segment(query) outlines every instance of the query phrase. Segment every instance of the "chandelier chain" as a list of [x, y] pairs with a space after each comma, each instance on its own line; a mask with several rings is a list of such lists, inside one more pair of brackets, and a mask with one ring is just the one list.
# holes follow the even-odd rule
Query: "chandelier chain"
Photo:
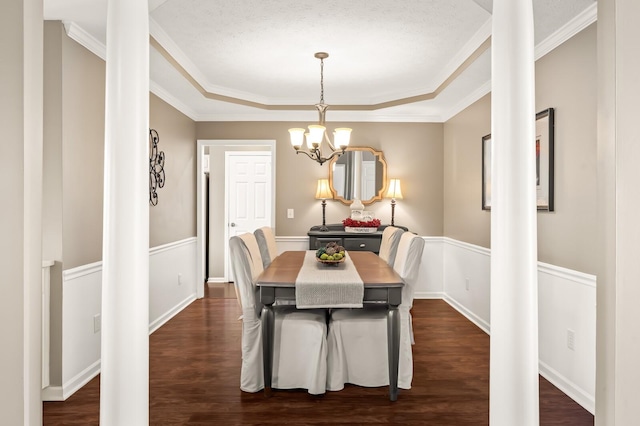
[[321, 87], [320, 100], [320, 104], [324, 104], [324, 94], [323, 75], [323, 69], [324, 63], [322, 57], [321, 60], [321, 67], [320, 65], [321, 73]]

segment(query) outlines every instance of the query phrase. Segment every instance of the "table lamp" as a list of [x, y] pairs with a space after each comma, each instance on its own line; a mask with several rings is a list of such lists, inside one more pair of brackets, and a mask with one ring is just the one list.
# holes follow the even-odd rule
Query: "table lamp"
[[318, 181], [316, 194], [314, 198], [322, 200], [322, 226], [320, 227], [320, 231], [329, 231], [328, 227], [326, 226], [325, 215], [326, 203], [326, 199], [333, 198], [332, 194], [329, 187], [329, 183], [328, 179], [319, 179]]
[[400, 179], [390, 179], [389, 186], [385, 198], [391, 198], [391, 225], [394, 226], [394, 218], [396, 199], [403, 199], [403, 195], [402, 195]]

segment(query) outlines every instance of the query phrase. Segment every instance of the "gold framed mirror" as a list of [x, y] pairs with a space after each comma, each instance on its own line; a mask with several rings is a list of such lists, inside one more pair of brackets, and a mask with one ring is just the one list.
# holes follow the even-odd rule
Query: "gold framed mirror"
[[349, 147], [341, 156], [332, 158], [329, 164], [329, 184], [334, 199], [348, 205], [352, 203], [354, 199], [359, 198], [365, 206], [382, 199], [387, 183], [387, 164], [382, 152], [369, 147]]

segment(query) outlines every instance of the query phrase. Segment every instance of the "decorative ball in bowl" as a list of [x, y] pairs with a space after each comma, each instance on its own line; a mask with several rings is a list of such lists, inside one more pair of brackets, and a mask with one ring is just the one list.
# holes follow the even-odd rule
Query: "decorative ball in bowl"
[[336, 266], [340, 263], [344, 262], [346, 256], [344, 247], [341, 246], [335, 242], [330, 242], [324, 247], [319, 248], [316, 252], [316, 260], [321, 263], [327, 265], [332, 265]]

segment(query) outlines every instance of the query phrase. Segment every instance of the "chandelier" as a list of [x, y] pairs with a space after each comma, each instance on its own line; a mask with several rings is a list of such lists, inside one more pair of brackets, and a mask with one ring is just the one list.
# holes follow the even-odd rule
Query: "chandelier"
[[[348, 146], [350, 138], [351, 128], [336, 128], [334, 132], [334, 143], [331, 142], [325, 131], [325, 115], [326, 111], [329, 107], [324, 101], [323, 72], [324, 61], [329, 55], [325, 52], [317, 52], [314, 56], [320, 60], [320, 101], [315, 106], [319, 114], [319, 122], [308, 126], [308, 131], [306, 134], [304, 128], [292, 128], [288, 130], [290, 134], [291, 143], [297, 154], [301, 153], [305, 154], [313, 160], [318, 162], [320, 165], [334, 157], [342, 155]], [[331, 151], [328, 156], [324, 157], [322, 153], [322, 145], [324, 141]], [[303, 148], [303, 143], [306, 138], [306, 148]]]

